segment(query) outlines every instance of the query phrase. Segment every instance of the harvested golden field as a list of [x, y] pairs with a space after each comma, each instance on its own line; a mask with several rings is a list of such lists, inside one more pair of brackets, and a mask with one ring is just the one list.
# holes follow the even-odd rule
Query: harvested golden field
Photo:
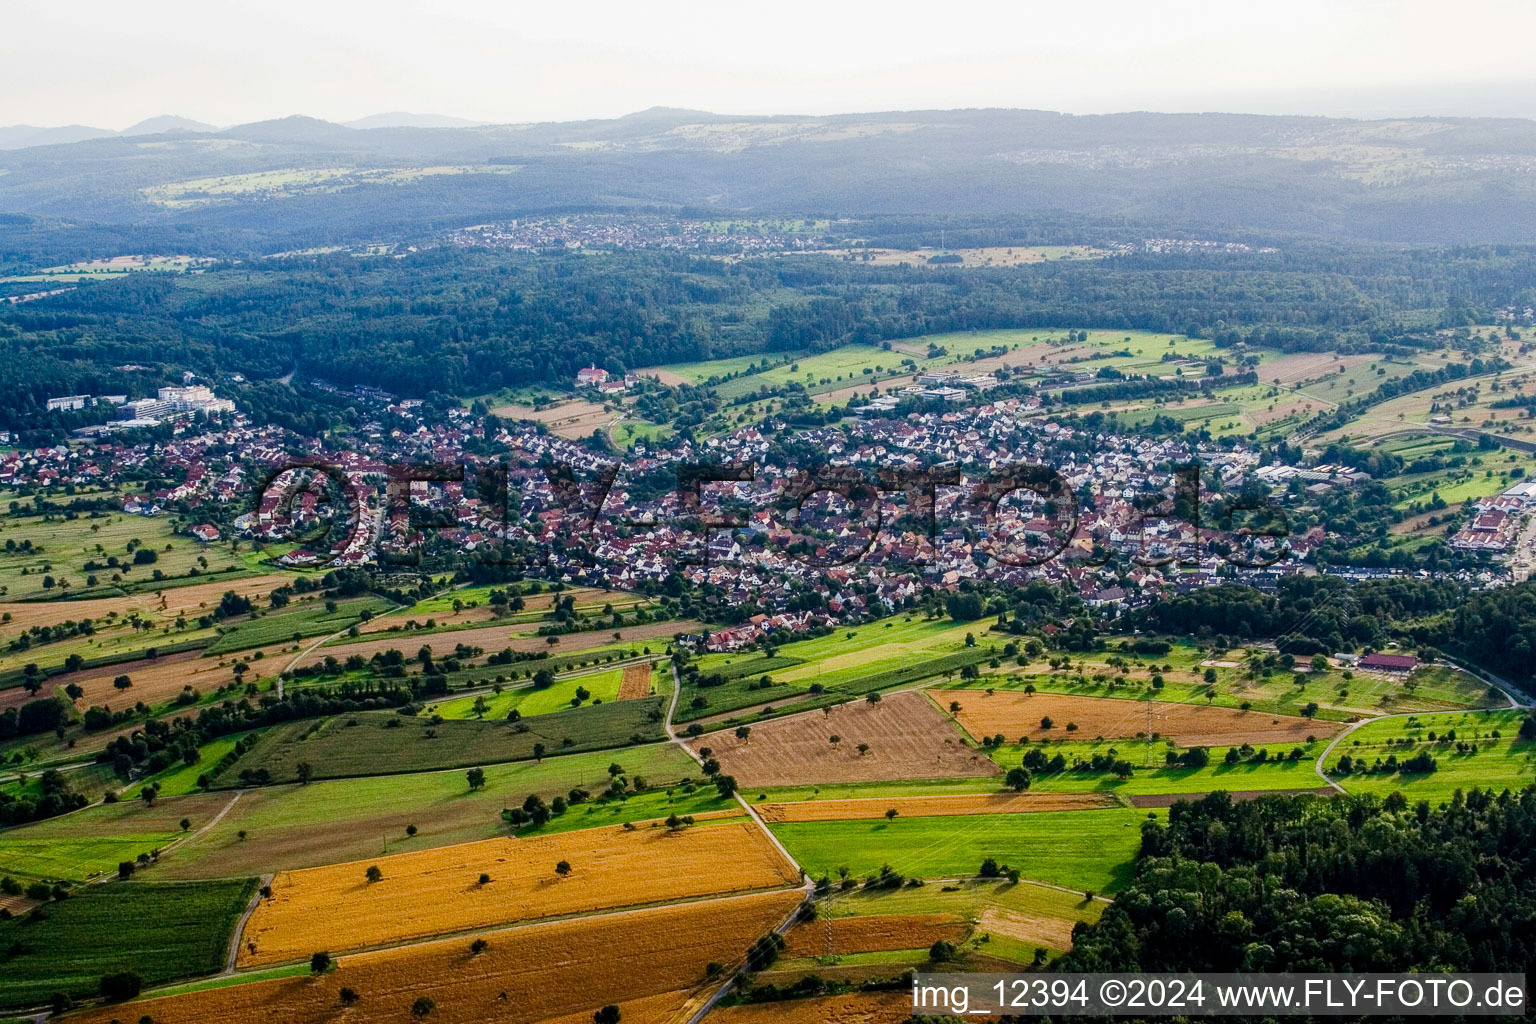
[[375, 634], [374, 638], [350, 643], [320, 646], [306, 655], [301, 664], [313, 664], [331, 656], [343, 661], [358, 653], [365, 658], [393, 649], [413, 656], [422, 645], [432, 646], [435, 653], [451, 653], [457, 644], [483, 648], [488, 654], [507, 648], [521, 652], [546, 651], [554, 658], [588, 649], [626, 642], [669, 641], [678, 632], [699, 632], [705, 628], [702, 623], [692, 620], [679, 620], [626, 626], [616, 630], [595, 630], [559, 635], [557, 644], [550, 644], [547, 637], [535, 635], [540, 623], [507, 624], [447, 631], [439, 633], [409, 632]]
[[[962, 704], [957, 719], [973, 737], [1001, 734], [1012, 742], [1026, 736], [1032, 739], [1082, 739], [1133, 737], [1147, 731], [1147, 702], [1109, 698], [999, 691], [990, 696], [980, 690], [936, 691], [933, 699]], [[1341, 723], [1214, 706], [1153, 702], [1152, 730], [1183, 746], [1304, 742], [1308, 736], [1328, 736], [1343, 727]], [[1043, 728], [1042, 719], [1051, 719], [1052, 728]], [[1078, 727], [1068, 732], [1069, 723]]]
[[[69, 1019], [86, 1024], [151, 1017], [156, 1024], [328, 1024], [348, 1020], [376, 1024], [412, 1024], [411, 1006], [422, 995], [435, 1001], [431, 1024], [533, 1024], [550, 1020], [588, 1022], [599, 1007], [620, 1004], [625, 1020], [659, 1024], [681, 1009], [703, 980], [708, 962], [738, 963], [750, 943], [783, 921], [801, 901], [800, 891], [782, 891], [480, 933], [488, 947], [477, 956], [469, 951], [469, 938], [443, 940], [341, 958], [337, 968], [324, 976], [273, 979], [100, 1008]], [[341, 1011], [338, 994], [342, 987], [352, 988], [361, 998], [356, 1009]]]
[[522, 404], [507, 404], [491, 410], [496, 415], [503, 418], [529, 421], [541, 423], [554, 435], [572, 439], [587, 437], [595, 430], [607, 425], [618, 417], [618, 413], [599, 403], [585, 400], [574, 400], [540, 410]]
[[1006, 793], [798, 801], [755, 805], [755, 808], [764, 821], [772, 823], [870, 819], [881, 818], [894, 808], [900, 817], [921, 817], [1078, 810], [1117, 806], [1114, 797], [1107, 793]]
[[[729, 731], [708, 734], [690, 741], [694, 749], [709, 747], [726, 772], [746, 786], [790, 786], [802, 784], [998, 775], [1002, 770], [997, 763], [971, 749], [942, 712], [921, 692], [909, 691], [890, 695], [876, 705], [860, 701], [827, 709], [753, 725], [749, 738], [742, 740]], [[869, 745], [866, 753], [858, 752], [861, 744]]]
[[912, 1015], [912, 997], [909, 991], [862, 993], [777, 1002], [742, 1005], [714, 1009], [706, 1019], [709, 1024], [905, 1024]]
[[927, 948], [940, 939], [961, 944], [971, 932], [970, 924], [951, 915], [937, 914], [882, 915], [825, 919], [797, 924], [786, 936], [785, 957], [812, 957]]
[[998, 934], [1036, 946], [1041, 946], [1060, 951], [1066, 951], [1072, 949], [1072, 932], [1077, 922], [1073, 920], [989, 906], [982, 913], [978, 923], [978, 931]]
[[176, 587], [122, 597], [66, 601], [0, 603], [0, 613], [11, 614], [7, 629], [25, 630], [35, 626], [85, 619], [102, 620], [111, 615], [124, 619], [136, 612], [144, 619], [173, 621], [179, 613], [192, 617], [217, 606], [224, 593], [232, 591], [263, 605], [272, 591], [293, 581], [294, 577], [273, 574], [255, 577], [238, 577], [215, 582]]
[[[680, 830], [603, 828], [522, 839], [506, 838], [278, 874], [272, 884], [272, 899], [262, 901], [244, 929], [239, 960], [241, 967], [307, 958], [315, 949], [343, 952], [526, 920], [795, 884], [799, 875], [753, 822], [725, 822]], [[381, 868], [383, 879], [370, 884], [364, 875], [371, 864]], [[555, 868], [562, 860], [571, 866], [563, 878]], [[484, 886], [477, 880], [483, 872], [491, 877]]]
[[625, 666], [617, 699], [621, 701], [639, 699], [650, 695], [653, 664], [648, 662], [640, 664], [633, 664]]

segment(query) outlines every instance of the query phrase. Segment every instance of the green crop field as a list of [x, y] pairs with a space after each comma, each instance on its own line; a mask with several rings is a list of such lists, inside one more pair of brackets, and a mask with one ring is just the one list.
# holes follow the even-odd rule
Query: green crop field
[[1082, 890], [1111, 891], [1128, 881], [1133, 859], [1141, 843], [1140, 829], [1152, 812], [1117, 809], [1041, 813], [899, 818], [893, 820], [780, 823], [770, 828], [812, 876], [835, 875], [845, 866], [853, 876], [875, 876], [885, 864], [905, 875], [929, 878], [974, 877], [984, 858], [993, 857], [1016, 868], [1027, 878]]
[[[1342, 739], [1325, 762], [1325, 770], [1350, 793], [1388, 794], [1401, 791], [1411, 801], [1425, 800], [1435, 805], [1451, 798], [1457, 789], [1519, 790], [1536, 782], [1536, 742], [1518, 739], [1518, 731], [1525, 714], [1515, 709], [1482, 712], [1423, 714], [1408, 718], [1395, 718], [1369, 723]], [[1435, 771], [1423, 773], [1367, 773], [1361, 766], [1395, 755], [1399, 761], [1427, 752], [1438, 763]], [[1335, 770], [1340, 758], [1347, 755], [1357, 763], [1356, 772], [1345, 776]], [[1457, 752], [1457, 743], [1476, 745], [1476, 752]]]
[[487, 720], [503, 720], [515, 708], [523, 717], [547, 714], [570, 709], [579, 689], [585, 689], [589, 694], [585, 702], [599, 704], [616, 700], [624, 669], [612, 669], [562, 678], [547, 688], [537, 689], [526, 686], [483, 695], [486, 707], [482, 717], [473, 710], [477, 697], [465, 697], [430, 705], [423, 710], [426, 715], [436, 714], [450, 720], [483, 718]]
[[210, 653], [218, 654], [291, 641], [296, 634], [301, 637], [322, 636], [340, 631], [359, 621], [364, 610], [376, 614], [392, 607], [389, 601], [375, 597], [361, 597], [336, 602], [335, 611], [327, 610], [325, 603], [317, 600], [279, 612], [272, 612], [239, 624], [224, 633], [209, 648]]
[[[507, 832], [499, 814], [504, 807], [520, 805], [529, 794], [539, 794], [547, 803], [579, 786], [596, 795], [609, 784], [609, 767], [617, 763], [630, 779], [640, 775], [649, 785], [668, 787], [699, 774], [697, 765], [674, 744], [651, 744], [637, 747], [486, 766], [486, 786], [471, 792], [463, 771], [445, 771], [274, 786], [247, 791], [216, 826], [177, 848], [154, 869], [157, 876], [187, 878], [236, 873], [242, 870], [278, 870], [490, 838]], [[160, 806], [173, 811], [184, 799], [161, 800]], [[406, 835], [407, 825], [418, 828], [415, 836]]]
[[20, 829], [0, 833], [0, 873], [51, 880], [82, 881], [116, 870], [121, 861], [130, 861], [161, 847], [176, 837], [177, 833], [125, 834], [84, 838], [71, 838]]
[[201, 775], [212, 772], [221, 759], [234, 751], [237, 744], [247, 733], [242, 732], [223, 736], [202, 745], [199, 749], [199, 760], [193, 764], [179, 763], [152, 777], [138, 781], [123, 791], [122, 795], [126, 800], [138, 797], [145, 784], [152, 783], [158, 787], [158, 794], [163, 798], [189, 794], [198, 791], [198, 780]]
[[0, 923], [0, 947], [8, 950], [0, 959], [0, 1005], [15, 1007], [45, 1002], [54, 991], [77, 997], [93, 995], [103, 974], [130, 969], [148, 984], [222, 970], [231, 932], [256, 888], [255, 878], [189, 883], [135, 882], [88, 887], [65, 900], [46, 904], [44, 919], [36, 920], [27, 915]]
[[[1056, 742], [1030, 745], [1051, 757], [1061, 754], [1070, 765], [1075, 759], [1087, 759], [1098, 752], [1129, 761], [1136, 767], [1133, 776], [1122, 781], [1109, 772], [1096, 773], [1067, 771], [1034, 775], [1031, 792], [1107, 792], [1125, 795], [1190, 794], [1222, 790], [1235, 792], [1265, 790], [1312, 789], [1328, 784], [1316, 773], [1315, 760], [1326, 744], [1321, 739], [1308, 744], [1260, 745], [1254, 749], [1266, 751], [1265, 762], [1244, 761], [1230, 765], [1223, 762], [1227, 747], [1210, 749], [1211, 762], [1204, 768], [1168, 767], [1164, 755], [1171, 747], [1161, 742], [1150, 744], [1129, 739], [1103, 742]], [[1019, 766], [1025, 748], [1012, 743], [988, 751], [995, 760], [1009, 768]], [[1304, 750], [1304, 756], [1296, 760], [1287, 760], [1292, 750]]]
[[359, 713], [318, 720], [288, 723], [269, 729], [248, 753], [214, 778], [217, 787], [239, 786], [241, 771], [266, 769], [274, 782], [296, 781], [298, 763], [310, 764], [314, 778], [391, 774], [475, 766], [621, 746], [660, 739], [664, 735], [659, 723], [660, 697], [573, 709], [516, 723], [501, 721], [445, 721], [435, 724], [427, 719], [380, 712]]
[[[607, 826], [617, 826], [627, 822], [666, 818], [670, 815], [684, 816], [739, 809], [735, 799], [722, 799], [713, 785], [705, 784], [674, 789], [653, 791], [620, 799], [571, 805], [565, 813], [552, 817], [548, 823], [538, 828], [525, 826], [517, 831], [519, 836], [539, 835]], [[701, 821], [700, 826], [709, 824]]]
[[[929, 678], [958, 674], [960, 667], [988, 659], [987, 647], [1001, 648], [1003, 641], [988, 634], [986, 622], [957, 624], [947, 619], [926, 620], [901, 615], [838, 631], [823, 637], [783, 644], [771, 660], [759, 652], [707, 655], [695, 660], [703, 676], [718, 672], [728, 678], [723, 685], [707, 687], [686, 686], [676, 717], [683, 721], [766, 703], [800, 710], [814, 706], [816, 701], [785, 705], [786, 701], [810, 695], [812, 686], [820, 685], [828, 694], [822, 703]], [[748, 689], [767, 674], [775, 684], [765, 689]], [[692, 699], [701, 695], [709, 703], [703, 708], [690, 707]], [[966, 645], [968, 634], [976, 641], [974, 648]]]

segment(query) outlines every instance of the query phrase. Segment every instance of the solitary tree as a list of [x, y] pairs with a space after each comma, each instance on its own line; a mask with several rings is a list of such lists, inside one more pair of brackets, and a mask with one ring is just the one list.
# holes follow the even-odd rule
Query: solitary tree
[[555, 867], [555, 871], [559, 876], [564, 877], [568, 875], [571, 871], [571, 865], [566, 860], [560, 860]]
[[331, 963], [331, 957], [329, 953], [321, 951], [313, 953], [310, 962], [311, 974], [320, 975], [325, 973], [329, 970]]
[[615, 1005], [610, 1004], [603, 1007], [594, 1013], [594, 1024], [618, 1024], [621, 1020], [621, 1013], [619, 1007]]
[[120, 690], [126, 690], [132, 686], [131, 678], [127, 675], [119, 675], [114, 678], [113, 683], [114, 687]]
[[898, 808], [889, 808], [885, 813], [886, 820], [894, 820], [899, 814]]
[[486, 780], [484, 768], [476, 767], [466, 771], [466, 776], [470, 790], [474, 791], [484, 787]]
[[359, 994], [354, 990], [349, 987], [342, 987], [338, 994], [340, 1002], [344, 1006], [352, 1006], [360, 999]]
[[370, 883], [375, 883], [382, 880], [383, 876], [381, 869], [376, 865], [369, 866], [365, 873], [366, 880]]
[[411, 1011], [413, 1017], [420, 1018], [424, 1018], [431, 1014], [435, 1009], [436, 1004], [434, 1000], [427, 996], [421, 996], [416, 999], [412, 1006]]
[[744, 742], [748, 742], [751, 731], [750, 726], [740, 726], [735, 731], [735, 736]]
[[302, 784], [306, 785], [312, 780], [314, 772], [312, 766], [309, 762], [301, 761], [296, 764], [295, 769], [295, 773], [298, 780]]

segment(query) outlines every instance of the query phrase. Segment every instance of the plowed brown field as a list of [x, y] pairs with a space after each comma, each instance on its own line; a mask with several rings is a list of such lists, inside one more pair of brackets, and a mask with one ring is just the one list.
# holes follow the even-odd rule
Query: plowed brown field
[[[319, 948], [335, 953], [526, 920], [798, 883], [798, 874], [753, 822], [724, 822], [682, 830], [605, 828], [520, 839], [499, 839], [278, 874], [272, 882], [273, 898], [261, 902], [242, 933], [239, 963], [243, 966], [301, 960]], [[371, 863], [381, 868], [383, 880], [370, 884], [364, 877]], [[563, 860], [572, 866], [569, 875], [560, 878], [554, 867]], [[481, 872], [492, 876], [488, 885], [477, 882]]]
[[[188, 685], [205, 694], [236, 680], [233, 667], [238, 660], [248, 664], [241, 681], [251, 683], [276, 675], [285, 663], [280, 656], [284, 649], [280, 644], [262, 649], [263, 659], [250, 660], [255, 651], [242, 651], [239, 655], [205, 656], [199, 651], [185, 652], [61, 674], [50, 679], [48, 687], [61, 689], [72, 682], [85, 692], [76, 703], [79, 708], [102, 705], [118, 711], [141, 701], [151, 706], [173, 699]], [[119, 691], [112, 681], [119, 675], [128, 675], [132, 686]]]
[[[411, 1006], [422, 995], [435, 1001], [431, 1024], [532, 1024], [545, 1021], [590, 1021], [595, 1010], [607, 1004], [620, 1004], [625, 1022], [660, 1023], [681, 1008], [704, 978], [707, 962], [735, 964], [754, 940], [781, 922], [802, 899], [799, 891], [784, 891], [481, 933], [489, 947], [477, 956], [469, 952], [469, 938], [458, 938], [345, 957], [334, 971], [319, 977], [289, 977], [103, 1007], [70, 1019], [85, 1024], [151, 1017], [156, 1024], [327, 1024], [350, 1021], [369, 1024], [412, 1024]], [[361, 997], [355, 1009], [341, 1010], [337, 994], [345, 985]]]
[[759, 815], [767, 822], [795, 822], [884, 818], [889, 810], [896, 809], [900, 817], [917, 817], [1077, 810], [1116, 806], [1116, 801], [1109, 793], [1015, 793], [822, 800], [755, 805]]
[[910, 914], [825, 919], [797, 924], [786, 936], [785, 957], [812, 957], [913, 949], [926, 949], [941, 939], [959, 943], [971, 932], [969, 923], [947, 914]]
[[[960, 702], [959, 722], [976, 738], [1001, 734], [1011, 742], [1021, 737], [1063, 739], [1121, 738], [1134, 736], [1147, 730], [1147, 702], [1043, 693], [1027, 694], [1001, 690], [990, 696], [979, 690], [934, 691], [934, 700]], [[1328, 736], [1343, 727], [1340, 723], [1214, 706], [1153, 702], [1152, 730], [1184, 746], [1304, 742], [1307, 736]], [[1042, 728], [1042, 718], [1053, 719], [1051, 730]], [[1068, 733], [1067, 724], [1076, 723], [1077, 731]]]
[[621, 701], [638, 699], [648, 696], [650, 692], [653, 664], [648, 662], [640, 664], [626, 665], [617, 698]]
[[[786, 786], [820, 782], [826, 783], [995, 775], [1003, 771], [995, 762], [970, 748], [941, 711], [921, 692], [896, 693], [873, 705], [861, 701], [832, 708], [829, 716], [817, 711], [755, 725], [745, 742], [729, 731], [708, 734], [690, 741], [694, 749], [709, 747], [726, 772], [746, 786]], [[869, 751], [860, 755], [857, 746], [868, 743]], [[840, 737], [836, 745], [829, 741], [833, 735]]]

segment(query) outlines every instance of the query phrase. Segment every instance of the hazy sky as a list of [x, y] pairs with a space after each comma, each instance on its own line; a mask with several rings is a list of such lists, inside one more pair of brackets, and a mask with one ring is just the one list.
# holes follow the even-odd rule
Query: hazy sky
[[1450, 113], [1536, 115], [1536, 0], [1122, 0], [981, 2], [800, 0], [769, 2], [658, 0], [547, 3], [395, 0], [197, 0], [5, 0], [0, 6], [0, 125], [81, 123], [113, 129], [166, 112], [224, 125], [300, 113], [341, 121], [383, 111], [433, 112], [496, 122], [608, 117], [660, 104], [741, 113], [805, 113], [969, 106], [1032, 107], [1087, 113], [1126, 110], [1229, 110], [1360, 115]]

